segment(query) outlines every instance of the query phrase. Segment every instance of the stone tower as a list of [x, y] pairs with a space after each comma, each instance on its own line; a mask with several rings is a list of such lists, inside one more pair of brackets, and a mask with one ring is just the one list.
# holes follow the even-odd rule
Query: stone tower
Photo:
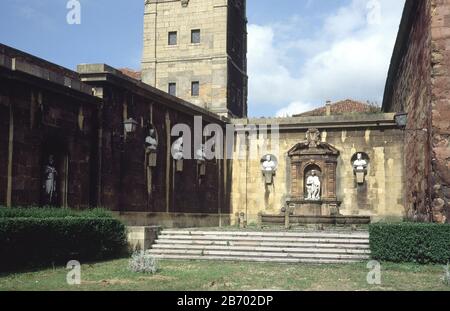
[[246, 0], [145, 0], [144, 30], [144, 45], [142, 65], [142, 78], [143, 82], [218, 114], [229, 117], [247, 117], [247, 33]]

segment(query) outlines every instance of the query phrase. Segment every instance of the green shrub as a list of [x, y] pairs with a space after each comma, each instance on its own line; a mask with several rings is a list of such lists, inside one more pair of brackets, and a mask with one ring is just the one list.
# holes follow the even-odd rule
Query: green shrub
[[111, 218], [113, 214], [109, 211], [104, 209], [98, 208], [82, 210], [75, 210], [66, 208], [40, 207], [23, 207], [12, 208], [0, 207], [0, 218], [14, 218], [18, 217], [23, 218], [56, 218], [73, 217], [104, 218]]
[[99, 217], [94, 218], [78, 217], [54, 218], [6, 218], [0, 218], [0, 271], [40, 266], [47, 266], [53, 264], [64, 264], [71, 260], [76, 260], [83, 262], [112, 258], [123, 255], [126, 248], [126, 227], [118, 220], [113, 218]]
[[373, 259], [395, 262], [439, 263], [440, 264], [446, 264], [450, 259], [450, 224], [418, 223], [410, 223], [388, 224], [380, 223], [378, 224], [371, 224], [369, 228], [370, 236], [370, 246]]

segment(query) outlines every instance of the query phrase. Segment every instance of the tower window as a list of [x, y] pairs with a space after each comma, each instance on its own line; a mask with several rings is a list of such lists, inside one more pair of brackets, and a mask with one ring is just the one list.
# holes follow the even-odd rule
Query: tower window
[[200, 85], [198, 81], [193, 81], [191, 84], [191, 95], [194, 96], [199, 96], [199, 91]]
[[199, 29], [196, 29], [191, 31], [191, 43], [196, 44], [200, 43], [201, 39], [201, 33]]
[[173, 96], [176, 96], [176, 83], [169, 83], [168, 88], [168, 93]]
[[177, 45], [177, 32], [175, 31], [171, 32], [169, 32], [168, 35], [168, 45]]

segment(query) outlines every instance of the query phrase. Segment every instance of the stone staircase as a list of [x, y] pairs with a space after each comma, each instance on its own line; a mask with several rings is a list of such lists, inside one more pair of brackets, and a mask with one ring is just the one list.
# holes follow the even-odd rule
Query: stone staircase
[[162, 259], [204, 260], [241, 261], [287, 263], [347, 263], [363, 261], [370, 259], [369, 236], [367, 231], [357, 232], [254, 232], [230, 231], [200, 231], [178, 230], [163, 230], [149, 251], [154, 257]]

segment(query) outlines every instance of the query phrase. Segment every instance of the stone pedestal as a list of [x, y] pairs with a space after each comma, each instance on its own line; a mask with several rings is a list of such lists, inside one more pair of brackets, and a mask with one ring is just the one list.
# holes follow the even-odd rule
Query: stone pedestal
[[268, 185], [269, 185], [273, 184], [273, 180], [274, 172], [270, 171], [265, 171], [263, 172], [264, 176], [265, 184]]
[[155, 152], [150, 152], [148, 155], [148, 166], [151, 167], [156, 167], [157, 163], [157, 153]]
[[294, 216], [334, 216], [339, 215], [339, 207], [341, 202], [330, 200], [313, 201], [303, 200], [294, 200], [292, 201], [288, 201], [288, 205]]
[[157, 238], [159, 233], [161, 230], [161, 226], [131, 226], [127, 228], [127, 236], [129, 248], [132, 251], [145, 250], [150, 249], [154, 242]]
[[362, 185], [360, 184], [364, 184], [365, 176], [365, 172], [363, 171], [357, 171], [355, 172], [357, 184]]
[[178, 172], [182, 172], [183, 170], [183, 160], [175, 160], [176, 171]]

